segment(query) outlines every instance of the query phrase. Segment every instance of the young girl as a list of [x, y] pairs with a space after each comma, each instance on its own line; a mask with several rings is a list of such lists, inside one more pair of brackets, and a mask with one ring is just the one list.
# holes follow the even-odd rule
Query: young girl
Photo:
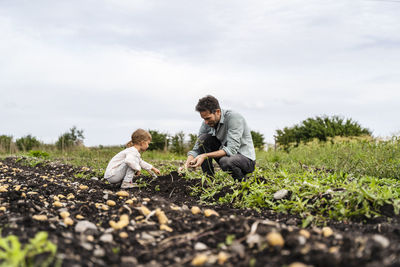
[[131, 135], [131, 141], [126, 144], [127, 148], [117, 154], [112, 158], [107, 167], [105, 173], [104, 178], [108, 180], [111, 183], [117, 183], [122, 181], [121, 188], [132, 188], [137, 185], [132, 182], [134, 175], [139, 176], [142, 168], [146, 170], [154, 176], [153, 172], [159, 175], [160, 171], [156, 168], [155, 168], [150, 164], [142, 160], [140, 153], [146, 151], [150, 143], [152, 138], [149, 132], [142, 129], [138, 129]]

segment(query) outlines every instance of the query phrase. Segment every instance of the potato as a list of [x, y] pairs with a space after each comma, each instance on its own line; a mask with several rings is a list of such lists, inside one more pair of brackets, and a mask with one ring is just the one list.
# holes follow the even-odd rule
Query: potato
[[74, 222], [70, 217], [66, 217], [65, 219], [64, 217], [64, 224], [68, 226], [70, 226], [74, 224]]
[[200, 255], [196, 255], [193, 259], [191, 263], [191, 265], [196, 266], [202, 266], [207, 262], [208, 256], [205, 254], [198, 254]]
[[168, 219], [165, 214], [161, 209], [157, 208], [156, 211], [156, 213], [155, 213], [157, 217], [160, 224], [168, 224]]
[[207, 217], [209, 217], [213, 215], [218, 216], [220, 215], [214, 210], [210, 209], [205, 209], [204, 211], [204, 215]]
[[115, 194], [122, 197], [128, 197], [129, 195], [130, 194], [126, 191], [119, 191]]
[[284, 245], [284, 240], [281, 234], [277, 232], [271, 232], [267, 235], [266, 240], [267, 238], [267, 243], [271, 246], [275, 247], [276, 246], [283, 247]]
[[87, 190], [89, 187], [86, 185], [81, 185], [80, 184], [79, 189], [83, 190]]
[[40, 221], [47, 221], [48, 219], [46, 215], [34, 215], [31, 217], [35, 220]]
[[145, 216], [149, 215], [151, 212], [146, 206], [141, 206], [137, 209]]
[[333, 235], [333, 230], [329, 227], [323, 227], [322, 229], [322, 233], [324, 237], [328, 237], [332, 235]]
[[55, 201], [54, 203], [53, 201], [53, 206], [55, 207], [59, 207], [57, 208], [62, 207], [63, 207], [63, 204], [59, 201]]
[[67, 211], [62, 211], [61, 213], [60, 211], [60, 216], [64, 219], [70, 216], [70, 213]]
[[112, 207], [116, 205], [116, 202], [112, 200], [107, 200], [106, 205], [107, 203], [107, 205]]
[[195, 214], [193, 215], [201, 213], [201, 211], [199, 207], [195, 206], [194, 205], [191, 209], [192, 214]]
[[165, 224], [161, 224], [160, 226], [160, 230], [167, 231], [167, 232], [171, 232], [174, 230], [172, 228]]

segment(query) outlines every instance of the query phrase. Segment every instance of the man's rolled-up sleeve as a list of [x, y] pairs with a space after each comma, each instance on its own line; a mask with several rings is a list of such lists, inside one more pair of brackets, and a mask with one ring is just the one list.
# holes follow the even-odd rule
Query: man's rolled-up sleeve
[[[191, 151], [190, 150], [187, 154], [188, 156], [190, 155], [194, 157], [197, 157], [200, 153], [199, 149], [200, 147], [199, 139], [197, 139], [194, 146]], [[201, 126], [197, 137], [198, 137], [203, 134], [208, 133], [207, 128], [205, 123], [203, 122]]]
[[227, 134], [227, 140], [226, 145], [225, 145], [221, 148], [226, 152], [227, 156], [229, 156], [237, 154], [241, 144], [241, 137], [243, 136], [244, 128], [244, 123], [241, 118], [233, 118], [228, 122], [227, 129], [228, 129]]

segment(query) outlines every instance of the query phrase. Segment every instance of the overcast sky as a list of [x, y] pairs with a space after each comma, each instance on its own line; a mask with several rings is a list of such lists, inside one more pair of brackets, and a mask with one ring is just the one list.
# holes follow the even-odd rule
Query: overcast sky
[[53, 143], [73, 126], [84, 130], [85, 144], [89, 146], [122, 144], [128, 141], [133, 130], [140, 128], [156, 130], [171, 134], [179, 132], [196, 133], [201, 125], [201, 118], [194, 108], [199, 98], [209, 94], [218, 98], [223, 109], [232, 109], [244, 114], [251, 129], [263, 133], [267, 142], [272, 142], [276, 129], [294, 125], [309, 117], [338, 115], [355, 120], [373, 132], [374, 136], [389, 136], [400, 132], [400, 2], [393, 0], [252, 0], [245, 1], [227, 0], [190, 1], [186, 0], [70, 0], [66, 1], [50, 0], [0, 0], [0, 134], [13, 135], [14, 139], [30, 134], [47, 143]]

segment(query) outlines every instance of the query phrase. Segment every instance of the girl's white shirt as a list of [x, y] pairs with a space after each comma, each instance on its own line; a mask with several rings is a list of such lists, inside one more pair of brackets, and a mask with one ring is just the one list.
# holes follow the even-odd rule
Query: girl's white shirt
[[123, 164], [125, 164], [135, 171], [140, 171], [142, 168], [150, 172], [153, 166], [150, 164], [141, 159], [141, 156], [138, 150], [134, 147], [129, 147], [118, 153], [111, 159], [106, 169], [104, 177], [107, 179], [108, 178], [114, 175], [116, 170]]

